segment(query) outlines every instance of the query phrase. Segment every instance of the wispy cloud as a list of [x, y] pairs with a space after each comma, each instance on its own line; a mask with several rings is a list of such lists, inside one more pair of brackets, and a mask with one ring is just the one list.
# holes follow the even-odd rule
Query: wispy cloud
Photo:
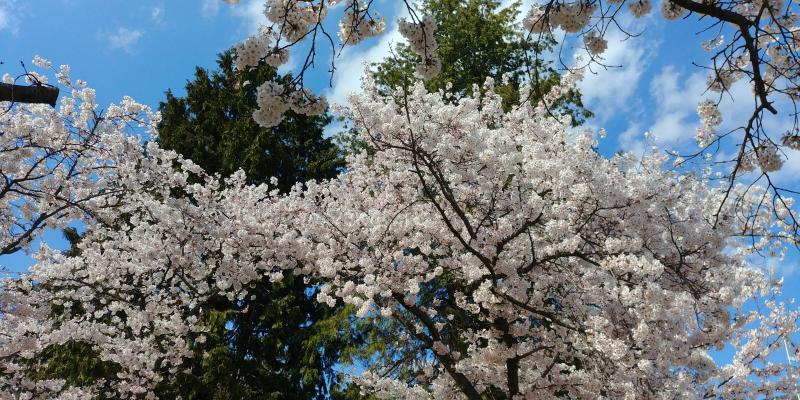
[[336, 103], [345, 104], [347, 96], [352, 92], [360, 90], [361, 86], [361, 81], [364, 75], [364, 62], [381, 61], [390, 54], [392, 47], [399, 42], [404, 41], [396, 27], [383, 35], [377, 43], [359, 52], [346, 52], [336, 59], [336, 73], [334, 77], [333, 86], [328, 90], [326, 94], [331, 103]]
[[784, 164], [782, 169], [770, 175], [770, 177], [776, 185], [787, 187], [797, 187], [795, 186], [800, 180], [800, 151], [787, 149], [784, 149], [786, 153], [787, 159]]
[[216, 17], [222, 12], [233, 17], [239, 21], [237, 29], [241, 31], [239, 34], [250, 35], [257, 33], [260, 26], [267, 25], [268, 22], [264, 13], [264, 0], [202, 0], [201, 5], [201, 12], [203, 17], [208, 19]]
[[763, 263], [763, 269], [765, 269], [768, 275], [778, 279], [782, 278], [787, 279], [792, 277], [800, 271], [800, 265], [798, 265], [797, 260], [794, 260], [790, 257], [783, 259], [779, 257], [767, 257], [761, 260], [761, 263], [755, 262], [756, 265]]
[[[717, 153], [717, 160], [730, 160], [736, 156], [743, 133], [741, 127], [753, 110], [751, 83], [744, 79], [738, 81], [731, 87], [729, 92], [722, 95], [707, 90], [706, 73], [702, 71], [696, 71], [689, 73], [680, 73], [673, 65], [664, 65], [661, 70], [650, 82], [650, 103], [648, 107], [656, 111], [650, 112], [654, 120], [647, 130], [655, 136], [657, 144], [661, 147], [688, 152], [700, 150], [694, 139], [696, 129], [700, 124], [696, 109], [699, 102], [705, 98], [720, 102], [719, 107], [723, 123], [714, 129], [719, 133], [733, 132], [722, 142], [722, 147]], [[762, 122], [764, 131], [774, 140], [779, 141], [782, 133], [786, 131], [792, 126], [791, 103], [776, 101], [776, 106], [781, 111], [778, 115], [764, 114]], [[800, 151], [785, 149], [786, 153], [783, 169], [769, 175], [777, 185], [789, 185], [800, 181]], [[622, 135], [619, 140], [624, 143]]]
[[163, 4], [159, 4], [151, 8], [150, 13], [150, 20], [154, 23], [159, 25], [163, 23], [165, 15], [165, 7]]
[[19, 10], [15, 0], [0, 0], [0, 31], [6, 30], [15, 35], [19, 32], [20, 20], [18, 16]]
[[107, 35], [107, 40], [109, 48], [113, 50], [119, 49], [129, 54], [133, 54], [135, 51], [135, 46], [144, 33], [142, 30], [136, 29], [132, 29], [124, 27], [120, 27], [114, 32]]
[[646, 151], [646, 145], [643, 133], [645, 132], [641, 123], [632, 121], [630, 121], [626, 130], [619, 134], [618, 141], [622, 150], [629, 152], [640, 157], [644, 156]]

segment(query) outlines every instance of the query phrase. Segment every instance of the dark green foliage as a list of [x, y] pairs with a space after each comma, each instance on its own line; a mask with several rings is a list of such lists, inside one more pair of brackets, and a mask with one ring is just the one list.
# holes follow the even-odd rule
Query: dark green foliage
[[175, 380], [159, 387], [160, 398], [213, 399], [303, 399], [326, 398], [330, 389], [338, 382], [333, 370], [347, 344], [360, 342], [359, 333], [351, 330], [351, 308], [331, 308], [320, 305], [307, 295], [308, 287], [300, 278], [288, 276], [279, 283], [259, 282], [252, 293], [256, 296], [245, 302], [231, 302], [224, 298], [215, 298], [207, 305], [212, 311], [205, 314], [203, 323], [210, 328], [204, 343], [194, 342], [195, 357], [191, 360], [189, 373], [183, 372]]
[[292, 80], [289, 76], [279, 77], [274, 68], [265, 65], [243, 73], [233, 70], [233, 55], [230, 51], [219, 55], [219, 70], [211, 72], [198, 67], [193, 80], [186, 84], [186, 97], [176, 97], [170, 90], [166, 94], [166, 101], [161, 103], [162, 120], [159, 126], [159, 144], [164, 148], [174, 150], [201, 166], [208, 172], [228, 176], [239, 169], [243, 169], [251, 183], [265, 183], [272, 176], [278, 178], [280, 190], [286, 191], [297, 182], [334, 177], [344, 165], [338, 149], [330, 140], [322, 137], [322, 130], [330, 121], [330, 116], [311, 117], [288, 112], [280, 125], [270, 129], [261, 128], [252, 118], [252, 113], [256, 108], [256, 89], [261, 83], [271, 80]]
[[[487, 77], [494, 77], [496, 90], [504, 100], [504, 105], [507, 109], [519, 101], [519, 87], [522, 82], [532, 82], [534, 100], [538, 99], [559, 81], [559, 76], [550, 64], [541, 60], [541, 54], [551, 49], [555, 42], [551, 37], [525, 39], [515, 22], [520, 12], [518, 1], [505, 8], [500, 8], [500, 2], [495, 0], [424, 0], [421, 5], [420, 15], [431, 15], [437, 22], [436, 39], [439, 46], [437, 51], [442, 63], [441, 73], [424, 83], [429, 92], [445, 89], [448, 82], [452, 84], [452, 91], [464, 95], [473, 95], [473, 85], [481, 86]], [[414, 79], [414, 65], [420, 58], [403, 44], [397, 46], [393, 55], [375, 66], [374, 75], [377, 84], [388, 93], [393, 89], [407, 87]], [[578, 92], [574, 91], [551, 106], [554, 111], [571, 115], [574, 125], [582, 123], [591, 113], [584, 109]], [[504, 74], [509, 74], [509, 84], [502, 84]]]
[[45, 349], [31, 364], [31, 377], [37, 379], [65, 379], [68, 385], [75, 386], [85, 386], [93, 384], [99, 378], [112, 377], [120, 370], [116, 364], [100, 360], [97, 353], [88, 344], [72, 341], [59, 345], [52, 345]]
[[82, 239], [82, 235], [76, 228], [72, 227], [68, 227], [63, 229], [62, 233], [64, 237], [70, 244], [70, 249], [63, 252], [66, 256], [74, 257], [80, 255], [80, 251], [78, 245]]

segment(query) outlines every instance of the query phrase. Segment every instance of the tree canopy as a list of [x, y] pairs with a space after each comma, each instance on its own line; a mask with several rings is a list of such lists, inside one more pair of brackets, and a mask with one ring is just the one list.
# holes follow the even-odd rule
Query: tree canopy
[[[716, 169], [680, 170], [681, 160], [658, 152], [601, 157], [593, 133], [572, 129], [584, 114], [574, 87], [584, 69], [574, 68], [559, 76], [531, 55], [546, 50], [554, 29], [580, 34], [590, 63], [597, 63], [607, 46], [605, 34], [625, 5], [636, 19], [651, 12], [651, 2], [552, 1], [530, 7], [522, 23], [522, 37], [509, 27], [517, 12], [490, 1], [404, 3], [409, 14], [397, 26], [408, 45], [397, 50], [393, 64], [382, 63], [342, 112], [364, 150], [342, 155], [321, 130], [329, 120], [325, 99], [305, 87], [303, 74], [314, 61], [317, 33], [334, 43], [323, 23], [337, 1], [265, 0], [268, 27], [220, 57], [220, 71], [197, 70], [184, 98], [169, 92], [160, 116], [127, 96], [118, 104], [100, 108], [93, 90], [61, 68], [54, 76], [65, 94], [57, 108], [39, 104], [10, 104], [0, 118], [2, 255], [22, 251], [48, 227], [63, 228], [76, 221], [87, 227], [85, 237], [67, 229], [73, 247], [67, 252], [41, 248], [30, 271], [0, 282], [0, 397], [33, 399], [126, 398], [387, 398], [429, 399], [636, 398], [782, 398], [796, 394], [800, 370], [789, 354], [799, 354], [800, 310], [779, 299], [781, 284], [755, 266], [764, 254], [779, 254], [799, 239], [791, 200], [768, 177], [784, 163], [779, 149], [800, 148], [796, 133], [786, 133], [780, 142], [760, 126], [764, 113], [779, 111], [772, 102], [778, 95], [796, 101], [796, 4], [663, 0], [661, 14], [672, 20], [690, 11], [720, 24], [709, 89], [724, 94], [735, 80], [750, 79], [756, 106], [741, 129], [733, 170], [720, 186]], [[339, 30], [341, 45], [351, 45], [382, 33], [387, 25], [372, 2], [345, 1]], [[729, 135], [714, 131], [721, 121], [716, 102], [708, 99], [699, 104], [698, 142], [704, 150]], [[309, 54], [296, 75], [278, 76], [294, 45], [310, 41]], [[760, 169], [768, 185], [738, 185], [737, 173]], [[361, 374], [340, 380], [336, 367], [347, 364]], [[53, 69], [49, 62], [37, 57], [38, 68]], [[132, 130], [155, 139], [144, 143]], [[713, 356], [730, 347], [730, 358]], [[486, 57], [475, 63], [470, 49]]]
[[[657, 397], [708, 397], [745, 398], [791, 394], [799, 368], [776, 357], [783, 339], [793, 351], [800, 313], [769, 297], [779, 286], [749, 264], [749, 256], [776, 246], [768, 236], [787, 228], [763, 199], [769, 192], [743, 197], [749, 204], [720, 203], [727, 189], [709, 183], [708, 176], [665, 171], [663, 155], [600, 157], [591, 134], [572, 134], [567, 120], [554, 118], [542, 103], [525, 102], [506, 112], [501, 96], [489, 88], [455, 103], [417, 82], [402, 103], [370, 85], [352, 99], [350, 115], [369, 150], [349, 156], [347, 172], [282, 193], [277, 186], [252, 185], [241, 171], [221, 181], [188, 159], [155, 143], [141, 144], [119, 129], [146, 121], [146, 108], [133, 102], [108, 110], [95, 145], [83, 149], [80, 173], [103, 171], [101, 179], [69, 181], [40, 207], [36, 196], [27, 200], [45, 210], [61, 192], [77, 189], [98, 196], [84, 205], [83, 221], [91, 227], [72, 255], [43, 250], [30, 273], [3, 282], [0, 389], [5, 397], [52, 398], [128, 398], [285, 395], [295, 389], [287, 386], [277, 393], [258, 385], [271, 385], [295, 367], [280, 362], [297, 359], [267, 337], [239, 364], [237, 338], [218, 333], [223, 319], [249, 328], [268, 319], [293, 322], [298, 335], [306, 327], [285, 302], [305, 301], [305, 293], [275, 289], [262, 293], [266, 281], [292, 288], [293, 279], [307, 277], [319, 283], [313, 299], [331, 307], [348, 303], [358, 321], [387, 321], [397, 327], [394, 337], [417, 350], [408, 374], [369, 370], [355, 379], [361, 390], [380, 398], [462, 398]], [[45, 136], [73, 135], [71, 113], [92, 118], [91, 98], [75, 100], [75, 109], [28, 106], [6, 118], [6, 126], [25, 126]], [[29, 374], [29, 367], [48, 357], [52, 347], [73, 343], [92, 355], [83, 369], [103, 374], [104, 379], [67, 382], [57, 376]], [[245, 303], [270, 305], [250, 318], [242, 308], [240, 320], [220, 312]], [[731, 362], [711, 358], [710, 352], [729, 343], [736, 349]], [[247, 363], [256, 355], [277, 356], [275, 370]], [[568, 76], [547, 94], [548, 100], [562, 97], [572, 79]], [[765, 239], [755, 243], [739, 234], [745, 224]], [[226, 388], [224, 392], [187, 393], [211, 383]], [[312, 340], [298, 361], [322, 346]], [[16, 151], [26, 157], [41, 157], [43, 153]], [[355, 388], [346, 388], [343, 395], [359, 395]], [[55, 122], [42, 130], [42, 117]], [[767, 312], [751, 313], [754, 304]], [[717, 214], [726, 224], [714, 224]]]

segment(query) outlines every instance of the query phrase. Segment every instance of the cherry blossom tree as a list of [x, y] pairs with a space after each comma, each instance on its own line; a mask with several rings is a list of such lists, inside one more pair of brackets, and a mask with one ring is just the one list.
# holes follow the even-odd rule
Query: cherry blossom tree
[[[743, 303], [773, 289], [773, 283], [747, 265], [744, 255], [752, 249], [746, 241], [729, 254], [743, 223], [755, 224], [754, 229], [768, 236], [782, 222], [774, 220], [772, 210], [755, 209], [759, 197], [747, 195], [748, 206], [739, 208], [729, 202], [722, 211], [725, 224], [714, 226], [715, 214], [726, 187], [711, 187], [702, 177], [680, 176], [663, 170], [666, 157], [657, 154], [638, 162], [630, 154], [607, 160], [596, 154], [591, 134], [569, 135], [566, 121], [554, 121], [543, 106], [526, 105], [506, 114], [489, 81], [485, 98], [463, 98], [456, 104], [444, 102], [438, 93], [428, 94], [420, 84], [406, 96], [382, 97], [368, 87], [365, 94], [353, 97], [351, 113], [373, 151], [350, 159], [351, 172], [331, 184], [309, 185], [296, 212], [298, 223], [316, 228], [299, 230], [308, 258], [303, 267], [329, 279], [318, 299], [332, 302], [339, 298], [360, 308], [359, 315], [377, 314], [398, 320], [405, 328], [398, 340], [408, 340], [430, 356], [412, 382], [391, 380], [391, 371], [375, 371], [362, 377], [361, 384], [386, 398], [582, 398], [705, 397], [742, 398], [792, 391], [798, 373], [790, 365], [776, 363], [769, 357], [796, 328], [798, 314], [769, 301], [770, 315], [744, 311]], [[732, 341], [740, 349], [730, 364], [717, 364], [708, 353]], [[421, 285], [440, 287], [433, 295], [421, 297]], [[753, 385], [752, 377], [768, 378]]]
[[[777, 185], [769, 175], [781, 168], [789, 150], [800, 150], [800, 133], [797, 116], [797, 101], [800, 95], [800, 29], [797, 4], [793, 2], [736, 0], [697, 1], [693, 0], [663, 0], [657, 5], [663, 18], [670, 20], [697, 16], [699, 39], [709, 54], [707, 89], [709, 96], [697, 106], [701, 123], [696, 133], [699, 150], [688, 154], [672, 154], [680, 160], [700, 157], [728, 144], [735, 146], [734, 158], [722, 160], [730, 194], [741, 176], [759, 170], [752, 182], [760, 182], [770, 189], [775, 203], [789, 211], [786, 217], [794, 227], [792, 235], [800, 238], [800, 219], [785, 200], [799, 191]], [[253, 114], [256, 121], [267, 126], [277, 124], [283, 112], [291, 108], [296, 112], [317, 113], [324, 109], [325, 100], [315, 95], [304, 86], [303, 74], [314, 66], [318, 45], [331, 46], [330, 74], [335, 72], [335, 60], [345, 46], [356, 44], [385, 30], [387, 21], [378, 13], [379, 3], [365, 0], [266, 0], [264, 9], [269, 25], [239, 45], [239, 68], [248, 68], [262, 60], [275, 66], [287, 63], [291, 48], [302, 42], [308, 47], [296, 72], [296, 79], [287, 86], [264, 85], [259, 92], [261, 109]], [[548, 0], [531, 5], [522, 25], [529, 41], [540, 41], [557, 31], [578, 36], [589, 57], [587, 61], [563, 66], [568, 69], [581, 69], [603, 64], [603, 53], [608, 46], [606, 34], [614, 29], [627, 33], [624, 15], [640, 18], [650, 15], [654, 7], [652, 0], [614, 0], [607, 2], [592, 0]], [[416, 2], [404, 0], [408, 16], [399, 20], [399, 32], [407, 39], [412, 50], [421, 56], [415, 70], [421, 78], [431, 78], [441, 67], [434, 35], [435, 23], [429, 16], [419, 15]], [[722, 120], [717, 106], [738, 80], [748, 80], [754, 93], [752, 114], [742, 117], [738, 128], [728, 132], [718, 132], [716, 128]], [[780, 111], [792, 120], [783, 131], [773, 132], [764, 127], [764, 117]], [[325, 19], [338, 6], [343, 7], [337, 40], [326, 30]]]
[[[138, 146], [132, 137], [119, 135], [133, 128], [154, 129], [150, 122], [155, 115], [148, 108], [126, 97], [122, 103], [100, 112], [95, 103], [95, 92], [81, 81], [72, 82], [68, 77], [69, 67], [63, 66], [56, 73], [59, 84], [71, 91], [71, 95], [62, 100], [58, 109], [39, 104], [20, 104], [10, 101], [0, 103], [0, 148], [2, 152], [0, 159], [0, 199], [2, 206], [0, 213], [0, 228], [4, 234], [0, 241], [0, 255], [13, 253], [26, 248], [46, 227], [61, 228], [70, 220], [79, 219], [83, 213], [94, 213], [98, 211], [93, 205], [103, 203], [103, 199], [115, 193], [98, 185], [113, 166], [112, 154], [131, 146]], [[29, 77], [42, 85], [47, 83], [47, 76], [33, 72]], [[52, 71], [52, 64], [37, 57], [33, 63]], [[10, 84], [14, 80], [7, 74], [4, 79]], [[105, 142], [112, 137], [118, 142]]]
[[[244, 300], [258, 278], [280, 280], [287, 271], [321, 280], [318, 302], [346, 302], [358, 308], [357, 316], [391, 319], [404, 328], [397, 335], [421, 353], [413, 379], [401, 380], [389, 370], [371, 370], [356, 378], [364, 390], [382, 398], [492, 398], [610, 397], [638, 398], [713, 397], [736, 398], [770, 397], [793, 393], [800, 371], [777, 358], [784, 340], [796, 355], [799, 312], [771, 299], [780, 287], [751, 264], [753, 252], [780, 248], [786, 209], [770, 208], [768, 189], [731, 188], [740, 202], [724, 201], [728, 188], [708, 181], [709, 170], [684, 176], [664, 169], [667, 157], [657, 153], [639, 160], [629, 154], [606, 159], [595, 153], [592, 135], [570, 133], [569, 118], [555, 119], [544, 104], [563, 95], [575, 77], [569, 75], [539, 103], [524, 102], [506, 112], [491, 80], [472, 97], [453, 99], [445, 92], [428, 93], [420, 82], [409, 92], [382, 94], [367, 80], [363, 94], [352, 96], [349, 114], [370, 150], [349, 156], [347, 171], [335, 179], [296, 185], [289, 194], [280, 194], [275, 183], [250, 186], [241, 172], [223, 181], [153, 142], [144, 145], [121, 129], [132, 121], [121, 117], [104, 129], [90, 159], [109, 168], [95, 179], [76, 180], [99, 195], [71, 216], [87, 223], [87, 235], [72, 258], [44, 247], [29, 273], [3, 281], [0, 296], [0, 392], [4, 398], [154, 398], [157, 387], [199, 354], [193, 350], [204, 341], [203, 302], [213, 295]], [[37, 377], [28, 372], [43, 367], [41, 355], [52, 346], [78, 342], [92, 349], [113, 374], [83, 387], [69, 386], [57, 377]], [[8, 137], [52, 130], [70, 138], [74, 132], [68, 106], [26, 125], [5, 127]], [[140, 107], [129, 101], [125, 107], [107, 109], [111, 116], [141, 115], [135, 121], [148, 125]], [[713, 351], [729, 344], [737, 350], [730, 361], [712, 358]], [[21, 119], [31, 108], [16, 108], [9, 120]], [[62, 106], [84, 95], [78, 90], [62, 100]], [[422, 296], [423, 284], [439, 288]], [[27, 151], [23, 162], [42, 156]], [[753, 235], [742, 238], [744, 224]], [[29, 196], [34, 205], [45, 197]]]

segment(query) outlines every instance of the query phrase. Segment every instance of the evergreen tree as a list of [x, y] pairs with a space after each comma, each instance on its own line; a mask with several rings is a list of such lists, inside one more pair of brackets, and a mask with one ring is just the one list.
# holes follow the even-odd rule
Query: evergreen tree
[[[494, 78], [496, 92], [502, 96], [506, 109], [519, 102], [519, 87], [524, 82], [532, 82], [532, 96], [540, 97], [559, 81], [559, 74], [550, 63], [543, 60], [542, 54], [551, 50], [556, 43], [550, 36], [526, 38], [516, 21], [520, 13], [520, 2], [516, 1], [503, 8], [498, 0], [423, 0], [420, 5], [420, 15], [431, 15], [437, 22], [435, 35], [438, 46], [437, 52], [442, 64], [440, 73], [424, 83], [429, 92], [444, 89], [451, 85], [450, 92], [470, 96], [473, 92], [473, 84], [481, 87], [487, 77]], [[379, 63], [373, 64], [375, 82], [387, 92], [395, 89], [407, 87], [415, 80], [414, 67], [420, 57], [405, 44], [398, 44], [392, 55]], [[581, 124], [591, 113], [582, 106], [580, 92], [573, 91], [551, 106], [554, 111], [570, 115], [575, 125]], [[508, 79], [507, 83], [503, 83], [504, 74]]]

